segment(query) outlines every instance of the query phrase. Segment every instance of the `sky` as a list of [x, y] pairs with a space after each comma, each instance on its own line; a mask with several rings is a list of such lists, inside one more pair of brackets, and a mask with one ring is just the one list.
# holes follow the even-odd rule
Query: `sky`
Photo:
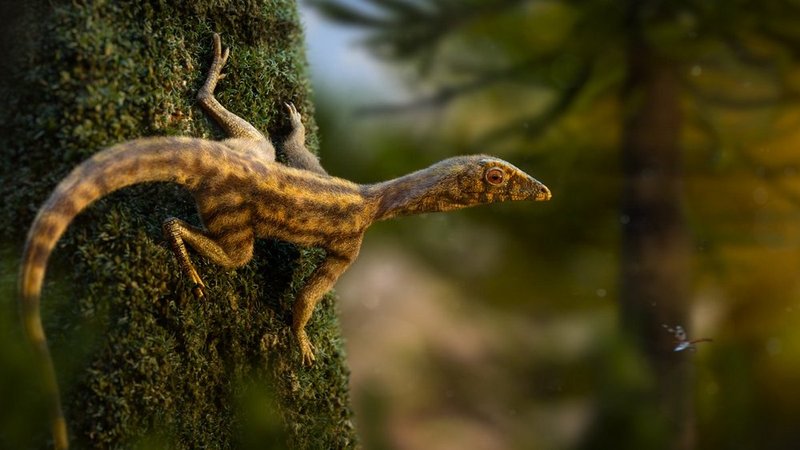
[[391, 69], [373, 57], [360, 42], [365, 34], [360, 30], [336, 24], [324, 18], [313, 9], [301, 2], [301, 14], [305, 32], [307, 54], [315, 90], [335, 93], [345, 97], [363, 97], [371, 102], [382, 101], [401, 100], [403, 96], [399, 81]]

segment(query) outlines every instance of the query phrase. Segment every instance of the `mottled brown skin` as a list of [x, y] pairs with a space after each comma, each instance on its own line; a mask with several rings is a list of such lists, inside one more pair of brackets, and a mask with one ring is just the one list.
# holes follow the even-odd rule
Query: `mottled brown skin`
[[199, 298], [206, 295], [202, 280], [190, 260], [186, 246], [224, 268], [239, 268], [252, 258], [255, 238], [271, 237], [300, 245], [323, 248], [327, 255], [299, 293], [294, 304], [292, 330], [297, 339], [304, 365], [314, 362], [314, 351], [305, 330], [316, 304], [357, 256], [366, 228], [376, 221], [404, 215], [452, 210], [485, 203], [513, 200], [548, 200], [551, 194], [545, 186], [504, 160], [482, 155], [450, 158], [421, 171], [378, 184], [361, 185], [327, 175], [315, 156], [305, 148], [302, 118], [293, 105], [286, 105], [294, 129], [283, 144], [288, 166], [275, 162], [275, 150], [268, 138], [244, 120], [224, 108], [212, 95], [229, 53], [221, 48], [219, 36], [214, 34], [214, 58], [206, 81], [198, 95], [199, 104], [231, 137], [220, 142], [186, 137], [155, 137], [128, 141], [103, 150], [74, 169], [58, 186], [40, 210], [27, 236], [19, 282], [22, 316], [28, 338], [38, 350], [52, 399], [52, 423], [56, 449], [68, 448], [67, 428], [61, 409], [55, 375], [41, 322], [39, 299], [48, 258], [57, 241], [76, 215], [96, 200], [116, 190], [134, 184], [159, 181], [175, 182], [193, 193], [204, 227], [195, 227], [177, 218], [168, 218], [163, 225], [164, 234]]

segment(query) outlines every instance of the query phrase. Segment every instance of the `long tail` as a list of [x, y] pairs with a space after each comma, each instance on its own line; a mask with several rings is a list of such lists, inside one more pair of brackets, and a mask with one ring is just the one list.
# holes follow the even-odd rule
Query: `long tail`
[[47, 394], [51, 399], [51, 420], [56, 449], [68, 449], [67, 428], [60, 402], [59, 391], [53, 363], [49, 353], [40, 313], [40, 294], [49, 256], [56, 243], [74, 218], [94, 201], [116, 190], [133, 184], [156, 181], [172, 181], [191, 188], [199, 182], [196, 172], [215, 158], [225, 159], [225, 148], [220, 143], [192, 138], [145, 138], [119, 144], [98, 153], [77, 167], [62, 181], [39, 211], [28, 234], [23, 254], [19, 279], [20, 310], [26, 336], [34, 347], [45, 378]]

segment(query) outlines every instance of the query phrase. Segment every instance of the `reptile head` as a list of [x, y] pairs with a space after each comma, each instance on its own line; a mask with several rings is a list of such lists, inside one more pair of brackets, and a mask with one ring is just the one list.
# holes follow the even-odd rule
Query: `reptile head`
[[487, 203], [524, 200], [541, 201], [551, 200], [552, 195], [548, 188], [539, 181], [513, 165], [501, 159], [483, 155], [451, 158], [440, 163], [451, 169], [455, 183], [449, 183], [451, 188], [447, 194], [454, 202], [468, 206]]
[[508, 162], [493, 157], [482, 155], [449, 158], [417, 172], [370, 187], [369, 191], [374, 193], [379, 202], [376, 218], [381, 219], [404, 215], [453, 210], [488, 203], [525, 200], [542, 201], [551, 199], [551, 193], [545, 185]]

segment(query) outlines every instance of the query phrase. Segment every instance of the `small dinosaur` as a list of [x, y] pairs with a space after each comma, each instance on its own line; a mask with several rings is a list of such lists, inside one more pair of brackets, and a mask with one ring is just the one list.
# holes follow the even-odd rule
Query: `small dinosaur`
[[255, 238], [274, 238], [303, 246], [322, 247], [327, 255], [297, 295], [293, 308], [292, 331], [297, 340], [304, 365], [314, 363], [314, 349], [304, 329], [318, 301], [357, 256], [366, 229], [376, 221], [404, 215], [460, 209], [479, 204], [516, 200], [549, 200], [552, 194], [543, 184], [506, 161], [483, 155], [453, 157], [408, 175], [385, 182], [362, 185], [328, 175], [314, 155], [305, 148], [305, 130], [299, 113], [292, 104], [285, 104], [293, 129], [281, 146], [285, 150], [286, 165], [275, 162], [275, 149], [268, 138], [245, 120], [225, 109], [213, 96], [230, 51], [222, 48], [219, 34], [213, 34], [213, 60], [206, 80], [196, 97], [200, 105], [231, 137], [218, 141], [187, 137], [154, 137], [131, 140], [104, 149], [75, 168], [58, 186], [38, 212], [27, 236], [18, 280], [25, 333], [36, 349], [46, 377], [48, 394], [52, 397], [51, 416], [56, 449], [68, 448], [67, 428], [60, 404], [57, 382], [40, 317], [40, 294], [49, 255], [71, 221], [95, 200], [124, 187], [145, 182], [172, 182], [181, 185], [194, 196], [203, 226], [196, 227], [174, 217], [163, 222], [163, 232], [185, 274], [190, 278], [196, 298], [207, 296], [205, 286], [189, 257], [186, 246], [220, 266], [231, 269], [243, 266], [252, 258]]

